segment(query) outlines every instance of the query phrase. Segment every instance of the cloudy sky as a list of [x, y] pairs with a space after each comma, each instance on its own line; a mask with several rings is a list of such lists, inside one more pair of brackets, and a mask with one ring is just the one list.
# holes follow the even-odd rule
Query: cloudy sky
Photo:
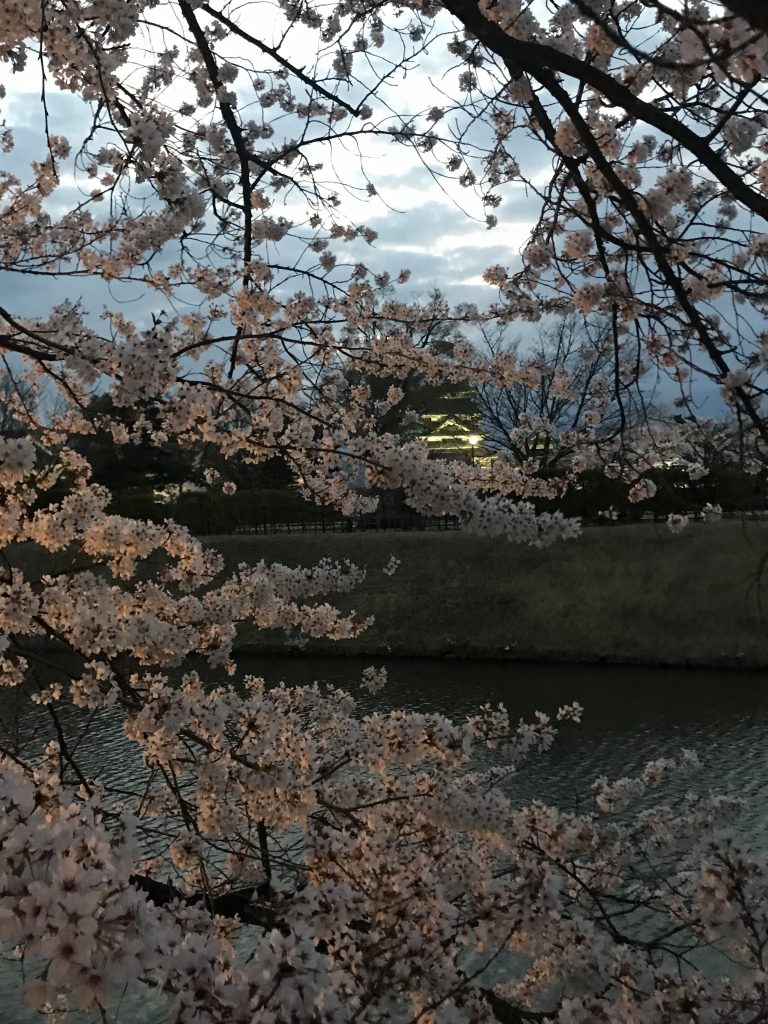
[[[482, 282], [482, 271], [491, 264], [515, 265], [537, 212], [536, 200], [527, 198], [520, 184], [507, 186], [497, 229], [487, 230], [482, 203], [472, 191], [444, 178], [438, 186], [409, 147], [381, 138], [364, 139], [365, 169], [380, 195], [366, 200], [343, 194], [343, 212], [351, 223], [365, 223], [379, 234], [373, 247], [362, 243], [339, 247], [339, 260], [362, 261], [377, 273], [386, 270], [395, 275], [403, 268], [410, 269], [409, 297], [425, 294], [435, 287], [441, 288], [452, 302], [473, 301], [482, 306], [496, 297], [496, 291]], [[14, 152], [0, 157], [0, 166], [26, 179], [30, 161], [45, 156], [39, 65], [32, 59], [22, 74], [0, 76], [8, 89], [1, 112], [15, 134]], [[52, 304], [66, 297], [79, 298], [91, 309], [109, 300], [143, 305], [139, 286], [116, 286], [106, 296], [102, 286], [84, 279], [47, 280], [43, 290], [39, 279], [6, 274], [0, 282], [0, 300], [8, 300], [20, 314], [42, 313], [41, 303]], [[399, 113], [408, 114], [438, 102], [459, 72], [446, 76], [446, 36], [436, 40], [417, 70], [393, 78], [384, 97]], [[89, 129], [87, 108], [77, 96], [56, 91], [49, 80], [47, 87], [51, 131], [69, 138], [74, 147]], [[353, 184], [364, 185], [357, 148], [335, 144], [331, 157], [333, 173]], [[83, 196], [71, 171], [63, 176], [63, 187], [57, 190], [51, 212], [62, 210]], [[307, 63], [308, 51], [316, 36], [298, 32], [288, 41], [289, 56], [299, 64]], [[243, 75], [235, 85], [241, 102], [247, 101], [248, 79]], [[530, 155], [545, 173], [549, 157], [533, 149]], [[282, 213], [276, 201], [272, 212]]]
[[[435, 287], [440, 288], [452, 303], [471, 301], [482, 307], [496, 299], [497, 291], [482, 282], [482, 271], [495, 264], [514, 269], [539, 211], [538, 200], [516, 181], [503, 187], [497, 227], [488, 231], [485, 221], [486, 211], [473, 191], [444, 176], [439, 183], [426, 171], [419, 156], [409, 147], [381, 137], [362, 140], [366, 173], [378, 191], [377, 197], [360, 199], [365, 180], [357, 146], [336, 143], [326, 158], [328, 174], [358, 187], [353, 194], [342, 193], [344, 215], [351, 224], [365, 223], [379, 235], [372, 247], [360, 240], [336, 249], [339, 261], [363, 262], [375, 272], [389, 271], [393, 276], [406, 267], [412, 276], [402, 292], [405, 298], [424, 297]], [[151, 295], [138, 283], [107, 285], [83, 278], [44, 279], [5, 273], [0, 276], [0, 302], [20, 315], [39, 315], [64, 298], [79, 302], [96, 317], [104, 305], [115, 306], [141, 324], [162, 308], [162, 297]], [[390, 79], [381, 99], [403, 116], [443, 103], [445, 95], [457, 96], [458, 65], [446, 51], [450, 25], [438, 19], [428, 52], [406, 76], [399, 72]], [[0, 106], [7, 123], [14, 131], [16, 145], [12, 153], [0, 156], [0, 166], [26, 179], [30, 161], [45, 157], [39, 64], [32, 59], [23, 73], [11, 76], [0, 71], [8, 95]], [[76, 96], [56, 91], [49, 80], [47, 87], [51, 132], [69, 137], [74, 149], [87, 132], [90, 120], [85, 104]], [[515, 154], [526, 176], [542, 183], [550, 171], [550, 155], [520, 131], [515, 137]], [[301, 28], [288, 37], [285, 53], [296, 65], [312, 67], [316, 42], [315, 34]], [[52, 212], [64, 211], [90, 189], [89, 182], [79, 184], [70, 167], [50, 207]], [[254, 101], [247, 75], [242, 75], [234, 85], [243, 111]], [[509, 338], [531, 338], [536, 328], [523, 323], [509, 327]], [[276, 196], [272, 213], [302, 216], [304, 211], [290, 205], [283, 211]], [[173, 86], [166, 102], [182, 102], [184, 86]], [[391, 56], [385, 50], [370, 59], [386, 61]], [[674, 398], [674, 391], [665, 387], [665, 398]], [[280, 28], [276, 22], [272, 29], [275, 41]]]

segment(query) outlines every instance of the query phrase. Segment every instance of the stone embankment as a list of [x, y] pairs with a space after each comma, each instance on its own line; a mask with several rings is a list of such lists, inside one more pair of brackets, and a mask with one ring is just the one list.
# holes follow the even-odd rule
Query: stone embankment
[[[541, 551], [457, 532], [441, 534], [387, 533], [216, 538], [211, 542], [224, 553], [228, 564], [262, 559], [304, 566], [327, 556], [368, 566], [367, 581], [351, 595], [343, 595], [339, 605], [375, 617], [375, 623], [356, 641], [318, 642], [243, 629], [239, 639], [239, 652], [390, 656], [439, 656], [556, 661], [761, 668], [768, 665], [768, 523], [727, 521], [691, 524], [681, 535], [673, 536], [662, 523], [586, 529], [582, 538]], [[382, 572], [393, 554], [402, 564], [393, 576]]]

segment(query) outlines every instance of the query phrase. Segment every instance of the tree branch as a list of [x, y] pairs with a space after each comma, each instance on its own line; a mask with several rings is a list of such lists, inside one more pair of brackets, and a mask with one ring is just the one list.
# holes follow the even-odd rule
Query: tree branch
[[[592, 64], [545, 44], [512, 38], [497, 25], [483, 16], [474, 0], [445, 0], [444, 6], [485, 46], [515, 68], [531, 73], [547, 70], [561, 73], [591, 86], [610, 102], [637, 119], [662, 132], [682, 145], [706, 167], [737, 200], [754, 213], [768, 220], [768, 197], [755, 192], [711, 147], [705, 138], [698, 135], [681, 120], [672, 116], [654, 104], [641, 99], [626, 86]], [[768, 23], [768, 5], [764, 17]]]
[[761, 33], [768, 33], [768, 4], [763, 0], [722, 0], [725, 6]]
[[270, 46], [249, 33], [221, 12], [213, 10], [209, 4], [204, 4], [201, 9], [223, 24], [234, 34], [253, 45], [295, 76], [311, 89], [355, 116], [359, 116], [359, 107], [354, 107], [325, 88], [301, 69], [297, 67], [280, 54], [279, 50]]

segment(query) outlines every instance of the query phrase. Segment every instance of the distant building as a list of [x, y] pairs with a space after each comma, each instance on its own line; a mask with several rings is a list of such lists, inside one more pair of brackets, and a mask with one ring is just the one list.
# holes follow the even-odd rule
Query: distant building
[[430, 402], [429, 409], [421, 414], [423, 432], [420, 438], [428, 442], [430, 457], [452, 459], [480, 464], [490, 463], [494, 456], [483, 446], [484, 436], [481, 429], [481, 417], [475, 405], [472, 391], [462, 386], [454, 385]]

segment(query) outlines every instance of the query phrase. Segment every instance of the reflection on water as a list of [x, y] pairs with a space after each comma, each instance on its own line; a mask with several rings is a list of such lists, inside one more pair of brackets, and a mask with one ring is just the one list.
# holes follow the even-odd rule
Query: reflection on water
[[[414, 660], [395, 660], [388, 664], [390, 683], [379, 695], [360, 697], [363, 710], [383, 710], [397, 706], [420, 711], [437, 711], [458, 719], [487, 703], [504, 703], [515, 716], [528, 717], [537, 709], [554, 713], [560, 705], [576, 700], [586, 709], [581, 726], [564, 727], [552, 751], [525, 766], [514, 780], [512, 792], [523, 802], [534, 795], [545, 801], [572, 808], [588, 806], [592, 781], [599, 775], [619, 776], [634, 771], [651, 758], [674, 754], [684, 747], [697, 750], [703, 763], [702, 772], [684, 785], [734, 791], [746, 799], [748, 807], [741, 826], [754, 843], [768, 846], [768, 746], [768, 687], [763, 674], [582, 666], [542, 666], [508, 663]], [[62, 715], [70, 744], [75, 744], [86, 774], [100, 777], [111, 786], [133, 791], [141, 775], [138, 754], [121, 733], [119, 713], [99, 713], [83, 731], [84, 714], [71, 715], [65, 708]], [[370, 659], [323, 660], [274, 658], [250, 658], [239, 661], [243, 672], [263, 676], [271, 682], [308, 683], [318, 679], [339, 686], [355, 685]], [[53, 734], [46, 709], [18, 703], [13, 691], [0, 692], [0, 721], [3, 731], [41, 744]], [[11, 1019], [21, 1024], [40, 1019], [22, 1007], [16, 973], [0, 965], [0, 1007], [18, 1006]], [[143, 1024], [159, 1024], [163, 1017], [125, 1006], [118, 1019]]]

